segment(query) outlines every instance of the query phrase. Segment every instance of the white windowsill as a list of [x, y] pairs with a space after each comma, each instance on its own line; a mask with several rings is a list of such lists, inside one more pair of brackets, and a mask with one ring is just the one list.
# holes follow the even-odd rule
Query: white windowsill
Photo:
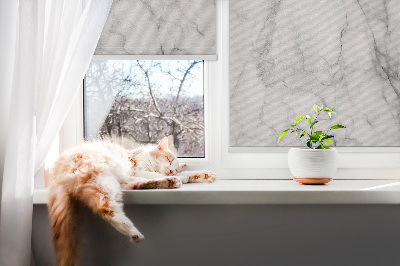
[[[154, 190], [146, 190], [124, 191], [124, 202], [128, 204], [400, 204], [400, 180], [335, 180], [326, 185], [320, 186], [311, 186], [301, 185], [291, 180], [219, 180], [212, 184], [189, 184], [183, 185], [180, 189]], [[34, 204], [47, 204], [48, 193], [47, 189], [35, 189], [33, 197]]]

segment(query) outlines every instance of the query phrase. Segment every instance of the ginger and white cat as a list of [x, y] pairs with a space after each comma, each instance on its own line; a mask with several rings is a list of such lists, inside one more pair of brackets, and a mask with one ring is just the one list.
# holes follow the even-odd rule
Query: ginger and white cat
[[121, 188], [126, 190], [139, 189], [158, 189], [179, 188], [183, 183], [200, 182], [214, 182], [216, 178], [215, 174], [207, 171], [182, 171], [184, 166], [178, 163], [177, 159], [168, 148], [168, 138], [163, 138], [157, 146], [144, 146], [130, 151], [115, 143], [107, 141], [100, 141], [87, 143], [63, 153], [56, 162], [52, 170], [54, 181], [49, 190], [49, 201], [48, 205], [53, 237], [53, 242], [58, 266], [65, 265], [76, 265], [77, 258], [76, 223], [76, 201], [82, 202], [108, 222], [118, 231], [128, 236], [135, 242], [139, 242], [145, 238], [124, 213]]

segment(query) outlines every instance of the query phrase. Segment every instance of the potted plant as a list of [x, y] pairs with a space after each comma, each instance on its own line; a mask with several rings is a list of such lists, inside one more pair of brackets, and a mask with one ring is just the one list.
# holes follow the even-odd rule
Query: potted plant
[[[313, 108], [315, 112], [314, 118], [307, 115], [298, 117], [293, 124], [286, 126], [287, 128], [281, 134], [278, 140], [278, 142], [288, 133], [295, 133], [301, 140], [305, 137], [306, 148], [291, 148], [288, 153], [288, 164], [295, 181], [304, 184], [324, 184], [330, 182], [337, 169], [337, 150], [328, 146], [333, 144], [334, 137], [331, 133], [332, 130], [340, 129], [345, 127], [339, 124], [331, 126], [326, 133], [314, 129], [315, 125], [325, 119], [320, 118], [321, 113], [322, 114], [328, 115], [330, 119], [335, 112], [328, 108], [321, 106], [314, 105]], [[307, 129], [303, 129], [299, 124], [305, 117]]]

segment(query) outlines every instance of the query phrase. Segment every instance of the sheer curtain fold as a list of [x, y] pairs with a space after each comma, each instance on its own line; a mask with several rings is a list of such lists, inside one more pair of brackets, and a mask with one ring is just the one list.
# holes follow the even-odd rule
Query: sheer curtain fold
[[[70, 108], [82, 82], [84, 75], [89, 64], [113, 0], [19, 0], [18, 10], [13, 22], [17, 23], [16, 44], [14, 60], [13, 83], [11, 89], [11, 102], [9, 110], [10, 116], [6, 137], [7, 143], [5, 155], [1, 201], [0, 234], [0, 265], [29, 265], [31, 257], [30, 240], [31, 236], [33, 181], [34, 174], [41, 166], [54, 138], [58, 132]], [[6, 99], [0, 99], [1, 105]], [[1, 50], [1, 54], [9, 52]]]
[[88, 2], [80, 14], [79, 19], [75, 19], [75, 28], [68, 39], [69, 41], [64, 53], [60, 52], [63, 59], [58, 62], [62, 67], [58, 73], [60, 78], [54, 86], [50, 84], [49, 89], [54, 88], [55, 93], [49, 101], [53, 103], [52, 108], [47, 112], [43, 112], [39, 117], [42, 122], [38, 132], [38, 142], [36, 166], [36, 171], [40, 168], [52, 143], [49, 138], [53, 139], [59, 130], [67, 115], [65, 110], [69, 110], [77, 93], [82, 83], [84, 75], [90, 63], [92, 56], [113, 0], [101, 1], [97, 0]]

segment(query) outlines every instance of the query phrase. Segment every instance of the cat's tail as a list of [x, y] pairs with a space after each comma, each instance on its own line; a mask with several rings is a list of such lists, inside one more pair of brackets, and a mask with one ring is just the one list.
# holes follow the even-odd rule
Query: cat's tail
[[51, 223], [51, 227], [54, 249], [56, 256], [56, 266], [72, 266], [77, 265], [77, 250], [76, 227], [76, 209], [74, 201], [61, 185], [56, 183], [51, 186], [49, 190], [49, 199], [48, 206]]

